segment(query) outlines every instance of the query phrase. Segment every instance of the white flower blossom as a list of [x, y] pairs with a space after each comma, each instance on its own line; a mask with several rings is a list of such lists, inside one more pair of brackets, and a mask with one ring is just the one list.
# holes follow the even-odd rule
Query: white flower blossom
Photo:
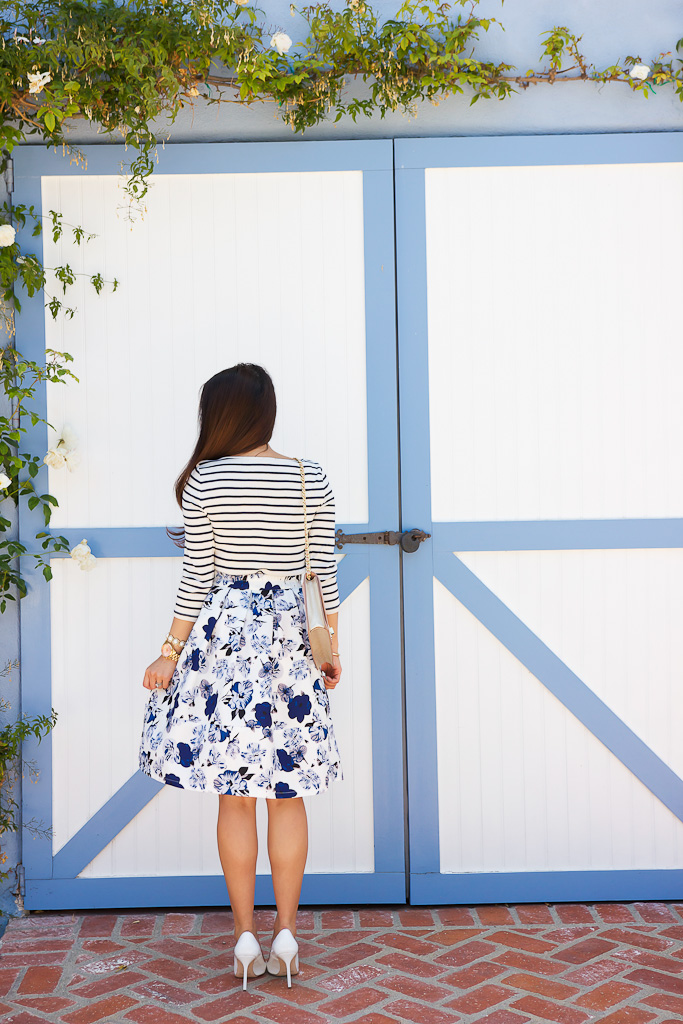
[[40, 93], [43, 89], [52, 79], [52, 77], [49, 71], [36, 74], [28, 73], [29, 87], [29, 93]]
[[49, 466], [56, 469], [67, 467], [72, 472], [80, 463], [80, 455], [76, 450], [78, 439], [70, 426], [64, 425], [56, 445], [52, 445], [45, 456], [43, 461]]
[[78, 443], [77, 437], [73, 430], [68, 424], [63, 425], [60, 437], [60, 442], [67, 448], [72, 451], [77, 447]]
[[79, 564], [80, 568], [87, 571], [95, 567], [96, 559], [87, 543], [86, 537], [80, 543], [73, 548], [70, 552], [71, 557]]
[[234, 0], [235, 3], [241, 6], [245, 5], [251, 2], [251, 0]]
[[276, 49], [281, 54], [286, 53], [290, 48], [292, 44], [291, 38], [285, 32], [276, 32], [272, 37], [269, 44]]
[[13, 245], [15, 240], [16, 234], [15, 228], [12, 225], [3, 223], [4, 224], [0, 224], [0, 247], [5, 247]]
[[71, 472], [79, 466], [81, 457], [79, 452], [72, 450], [68, 450], [64, 452], [64, 457], [67, 469]]
[[11, 478], [4, 473], [0, 473], [0, 489], [4, 490], [5, 489], [10, 486], [11, 482]]
[[639, 80], [646, 80], [649, 74], [651, 69], [648, 65], [639, 63], [634, 65], [629, 73], [631, 78]]
[[49, 448], [43, 460], [45, 464], [54, 469], [58, 469], [62, 468], [66, 465], [66, 461], [65, 457], [66, 449], [58, 446], [55, 448]]

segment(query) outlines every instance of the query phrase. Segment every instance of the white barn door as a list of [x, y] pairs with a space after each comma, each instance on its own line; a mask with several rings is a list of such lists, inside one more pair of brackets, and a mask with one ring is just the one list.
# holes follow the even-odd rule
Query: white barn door
[[413, 140], [396, 142], [398, 303], [400, 383], [403, 516], [433, 536], [404, 564], [411, 881], [411, 901], [417, 903], [665, 899], [680, 897], [683, 881], [683, 521], [681, 282], [683, 278], [683, 136], [675, 134]]
[[[39, 423], [30, 439], [40, 457], [67, 423], [79, 438], [82, 459], [77, 471], [41, 469], [42, 488], [59, 499], [50, 527], [74, 544], [86, 537], [98, 564], [86, 573], [69, 557], [51, 558], [52, 583], [35, 574], [22, 605], [22, 675], [25, 710], [60, 715], [48, 739], [27, 749], [42, 770], [38, 786], [25, 786], [24, 814], [52, 827], [51, 840], [25, 844], [26, 907], [36, 908], [227, 903], [216, 843], [217, 795], [181, 791], [152, 781], [137, 770], [137, 752], [148, 691], [141, 686], [144, 669], [155, 657], [170, 622], [183, 557], [164, 531], [183, 522], [171, 486], [195, 444], [199, 387], [213, 373], [240, 360], [262, 363], [273, 376], [279, 405], [273, 447], [322, 461], [335, 489], [337, 524], [346, 531], [397, 527], [393, 200], [392, 143], [299, 143], [166, 146], [152, 178], [144, 216], [128, 222], [119, 166], [127, 157], [120, 147], [89, 147], [85, 171], [33, 146], [17, 154], [17, 202], [31, 202], [46, 215], [50, 209], [98, 236], [80, 249], [45, 232], [42, 253], [46, 267], [69, 262], [81, 281], [68, 300], [78, 311], [73, 320], [52, 320], [38, 295], [19, 317], [18, 346], [41, 358], [45, 347], [70, 352], [79, 383], [49, 385], [42, 401], [52, 432]], [[326, 795], [307, 799], [311, 837], [302, 902], [402, 901], [405, 897], [400, 679], [399, 652], [398, 563], [384, 552], [356, 548], [339, 552], [340, 630], [344, 682], [331, 697], [345, 775]], [[261, 805], [257, 903], [272, 902]], [[86, 280], [95, 270], [121, 283], [97, 296]], [[35, 548], [36, 516], [22, 509], [22, 540]], [[26, 232], [26, 252], [36, 248]]]

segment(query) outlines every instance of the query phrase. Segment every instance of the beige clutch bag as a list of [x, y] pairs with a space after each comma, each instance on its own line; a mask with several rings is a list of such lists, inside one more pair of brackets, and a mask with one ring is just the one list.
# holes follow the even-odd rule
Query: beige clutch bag
[[309, 550], [306, 505], [305, 476], [302, 460], [297, 458], [300, 466], [304, 515], [305, 552], [306, 566], [302, 583], [306, 616], [306, 625], [313, 659], [318, 670], [327, 663], [333, 666], [332, 643], [320, 578], [311, 568]]

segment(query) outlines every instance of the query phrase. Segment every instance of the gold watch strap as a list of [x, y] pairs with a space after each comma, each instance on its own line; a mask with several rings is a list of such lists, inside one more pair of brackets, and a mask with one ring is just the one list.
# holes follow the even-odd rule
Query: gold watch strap
[[[164, 657], [177, 662], [180, 657], [180, 653], [174, 650], [170, 644], [166, 640], [161, 648], [161, 653]], [[163, 649], [168, 645], [171, 649], [172, 653], [168, 653]]]

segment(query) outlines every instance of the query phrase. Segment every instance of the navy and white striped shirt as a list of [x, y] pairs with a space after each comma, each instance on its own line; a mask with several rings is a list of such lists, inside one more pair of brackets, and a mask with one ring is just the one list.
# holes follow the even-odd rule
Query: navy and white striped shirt
[[[183, 491], [182, 506], [185, 534], [183, 565], [174, 611], [175, 617], [195, 621], [217, 573], [247, 573], [261, 569], [280, 574], [302, 573], [305, 569], [304, 525], [300, 467], [297, 460], [258, 456], [226, 456], [202, 461], [194, 467]], [[327, 612], [335, 612], [340, 604], [337, 583], [335, 549], [335, 499], [327, 476], [319, 463], [302, 457], [305, 473], [307, 518], [311, 567], [319, 575]]]

